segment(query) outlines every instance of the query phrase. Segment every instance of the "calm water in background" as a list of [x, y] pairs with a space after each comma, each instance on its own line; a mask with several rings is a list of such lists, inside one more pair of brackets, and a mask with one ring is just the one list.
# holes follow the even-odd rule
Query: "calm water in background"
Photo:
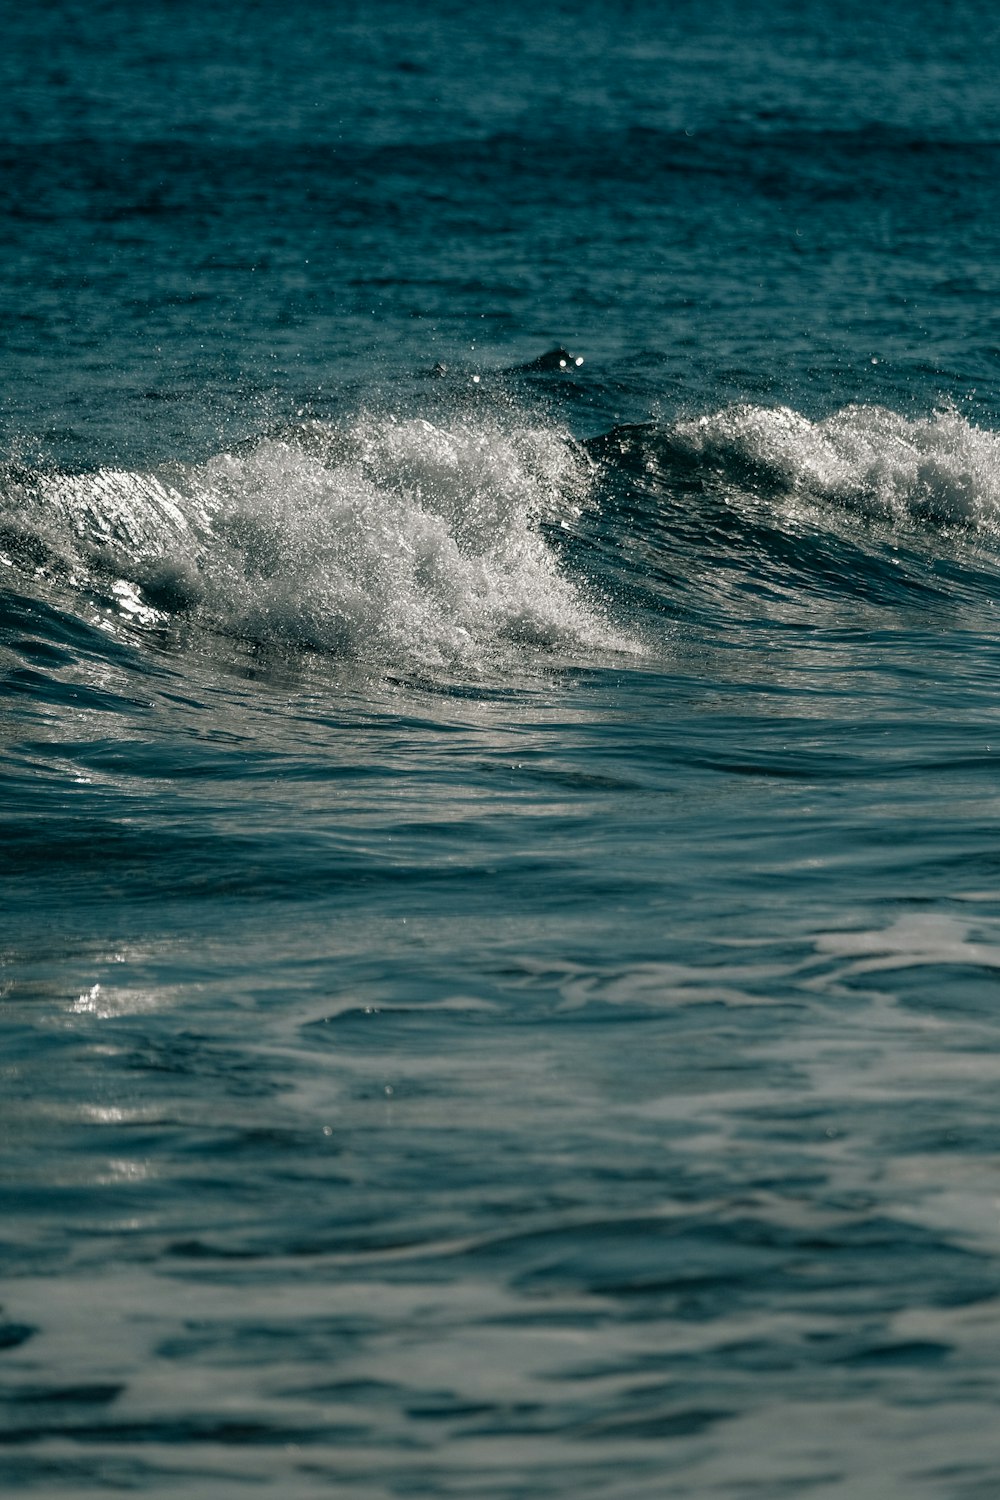
[[[0, 1020], [0, 1480], [4, 1494], [274, 1497], [672, 1497], [992, 1500], [1000, 1485], [1000, 711], [1000, 321], [1000, 24], [991, 5], [503, 5], [78, 3], [5, 11], [0, 76], [0, 323], [4, 336], [0, 497]], [[550, 371], [523, 367], [558, 343], [585, 361]]]

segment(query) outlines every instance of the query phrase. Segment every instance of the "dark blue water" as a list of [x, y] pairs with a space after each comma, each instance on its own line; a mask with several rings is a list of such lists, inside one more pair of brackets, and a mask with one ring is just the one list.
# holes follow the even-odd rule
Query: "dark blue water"
[[63, 3], [5, 11], [0, 64], [0, 696], [0, 1490], [61, 1500], [92, 1495], [651, 1500], [992, 1500], [1000, 1488], [1000, 709], [1000, 272], [1000, 21], [988, 4], [504, 5]]

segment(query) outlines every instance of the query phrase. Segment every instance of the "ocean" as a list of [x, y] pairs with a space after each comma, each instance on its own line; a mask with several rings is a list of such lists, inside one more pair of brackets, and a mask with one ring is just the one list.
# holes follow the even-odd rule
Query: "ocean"
[[389, 0], [55, 0], [4, 9], [0, 78], [0, 1490], [4, 1496], [314, 1500], [996, 1500], [1000, 1485], [1000, 12], [983, 0], [565, 1], [545, 7]]

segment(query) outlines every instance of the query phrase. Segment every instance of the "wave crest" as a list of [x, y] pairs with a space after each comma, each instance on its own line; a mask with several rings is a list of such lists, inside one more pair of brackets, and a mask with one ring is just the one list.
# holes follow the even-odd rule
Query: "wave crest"
[[995, 532], [1000, 524], [1000, 435], [972, 426], [956, 410], [944, 410], [926, 418], [910, 419], [882, 407], [853, 405], [815, 422], [787, 407], [767, 408], [745, 404], [674, 424], [668, 435], [672, 446], [685, 456], [710, 466], [726, 477], [753, 489], [768, 488], [779, 493], [802, 493], [891, 522], [927, 521]]
[[551, 528], [571, 525], [589, 496], [588, 460], [565, 433], [529, 427], [505, 430], [481, 421], [437, 426], [425, 420], [361, 417], [343, 426], [312, 422], [196, 464], [150, 476], [109, 469], [86, 475], [35, 476], [8, 486], [7, 559], [79, 581], [78, 573], [115, 579], [112, 591], [120, 607], [137, 616], [186, 609], [209, 626], [259, 641], [303, 645], [354, 657], [428, 666], [485, 656], [506, 646], [628, 648], [597, 603], [562, 571]]

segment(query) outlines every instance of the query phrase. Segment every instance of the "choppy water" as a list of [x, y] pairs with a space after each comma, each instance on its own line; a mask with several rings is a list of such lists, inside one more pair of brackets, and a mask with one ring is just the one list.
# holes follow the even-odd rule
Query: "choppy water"
[[4, 339], [0, 489], [0, 1158], [0, 1487], [57, 1500], [122, 1491], [157, 1497], [677, 1497], [992, 1500], [1000, 1485], [1000, 987], [1000, 629], [999, 24], [989, 6], [528, 6], [375, 5], [61, 4], [6, 14], [0, 72], [0, 322]]

